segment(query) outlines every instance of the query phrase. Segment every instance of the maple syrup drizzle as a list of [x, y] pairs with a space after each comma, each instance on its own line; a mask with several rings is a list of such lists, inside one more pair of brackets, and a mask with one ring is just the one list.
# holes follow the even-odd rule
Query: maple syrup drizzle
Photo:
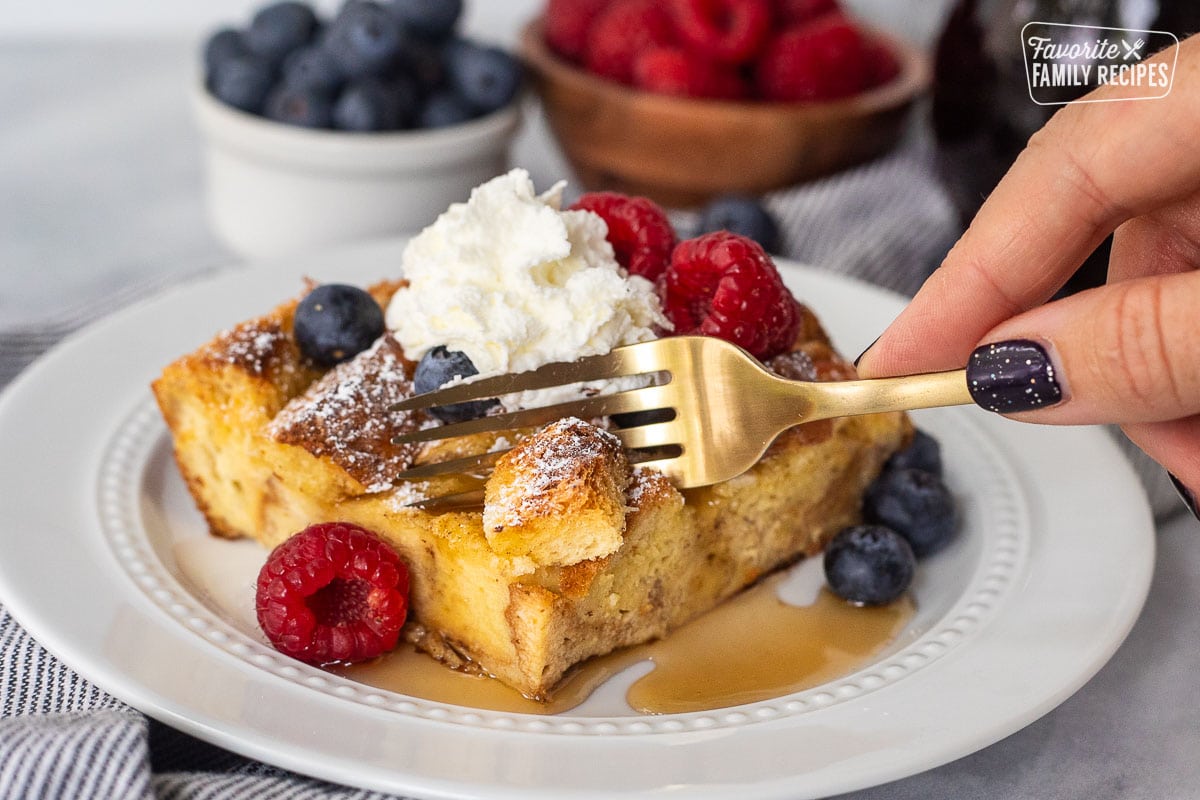
[[740, 594], [675, 631], [662, 640], [628, 648], [582, 663], [566, 677], [549, 703], [535, 702], [492, 678], [452, 671], [406, 643], [375, 662], [337, 668], [332, 671], [363, 684], [430, 701], [509, 713], [556, 714], [580, 705], [598, 686], [635, 663], [651, 660], [654, 669], [631, 684], [625, 699], [634, 710], [646, 714], [695, 712], [766, 700], [817, 686], [855, 671], [896, 639], [915, 613], [909, 597], [879, 608], [855, 608], [823, 588], [812, 605], [801, 607], [784, 603], [777, 595], [778, 575]]

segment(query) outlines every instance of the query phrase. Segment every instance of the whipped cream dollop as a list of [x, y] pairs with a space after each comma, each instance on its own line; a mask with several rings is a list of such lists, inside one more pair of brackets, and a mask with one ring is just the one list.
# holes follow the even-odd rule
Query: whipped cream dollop
[[[587, 210], [561, 210], [564, 181], [539, 196], [527, 171], [517, 168], [474, 189], [468, 202], [455, 204], [406, 246], [401, 267], [409, 285], [395, 293], [386, 311], [386, 322], [410, 359], [419, 359], [438, 344], [467, 354], [482, 376], [527, 371], [551, 362], [570, 361], [655, 337], [655, 327], [669, 328], [651, 282], [639, 276], [628, 276], [615, 259], [603, 219]], [[557, 398], [542, 393], [504, 402], [511, 407], [554, 402]]]

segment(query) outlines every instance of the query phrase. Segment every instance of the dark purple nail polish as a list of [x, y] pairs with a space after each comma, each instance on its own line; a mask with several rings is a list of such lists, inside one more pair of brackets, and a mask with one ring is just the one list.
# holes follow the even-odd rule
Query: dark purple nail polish
[[853, 365], [857, 368], [859, 364], [862, 359], [871, 348], [878, 342], [880, 337], [876, 337], [876, 339], [863, 350], [853, 362]]
[[967, 368], [967, 379], [969, 390], [975, 402], [985, 409], [1002, 414], [1021, 412], [1054, 405], [1063, 399], [1062, 389], [1054, 367], [1045, 349], [1039, 343], [1029, 340], [1012, 340], [981, 346], [971, 354]]
[[1167, 472], [1168, 477], [1188, 509], [1195, 518], [1200, 519], [1200, 510], [1198, 510], [1196, 498], [1192, 491], [1185, 486], [1174, 474]]

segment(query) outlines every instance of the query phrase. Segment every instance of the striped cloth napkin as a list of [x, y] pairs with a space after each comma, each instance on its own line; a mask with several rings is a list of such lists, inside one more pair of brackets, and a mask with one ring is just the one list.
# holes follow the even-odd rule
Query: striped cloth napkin
[[[87, 800], [91, 798], [274, 798], [296, 800], [323, 798], [379, 798], [383, 795], [331, 785], [245, 759], [157, 723], [89, 684], [44, 650], [0, 606], [0, 797]], [[786, 256], [912, 295], [938, 263], [959, 233], [953, 210], [935, 179], [928, 154], [912, 144], [874, 162], [827, 179], [769, 196], [766, 203], [780, 219]], [[121, 289], [31, 327], [0, 329], [0, 389], [52, 345], [94, 319], [98, 308], [110, 311], [158, 291], [179, 275]], [[1164, 512], [1181, 508], [1160, 470], [1131, 446], [1127, 447], [1145, 481], [1157, 511]]]
[[[377, 800], [386, 795], [329, 784], [246, 759], [156, 722], [89, 683], [40, 646], [0, 605], [0, 798], [37, 798], [41, 800], [177, 800], [207, 798], [294, 800]], [[216, 272], [211, 270], [179, 272], [115, 289], [105, 296], [64, 309], [39, 324], [0, 328], [0, 391], [49, 348], [101, 316], [162, 291], [169, 286]]]

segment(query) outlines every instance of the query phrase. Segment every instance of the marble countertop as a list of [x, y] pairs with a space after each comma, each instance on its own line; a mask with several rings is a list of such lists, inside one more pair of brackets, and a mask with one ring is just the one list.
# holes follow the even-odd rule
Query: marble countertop
[[[180, 42], [80, 42], [0, 42], [0, 106], [6, 110], [0, 129], [0, 183], [4, 212], [0, 217], [0, 331], [40, 325], [70, 310], [102, 302], [119, 289], [229, 264], [235, 259], [210, 233], [204, 217], [200, 149], [183, 88], [191, 77], [190, 47]], [[1200, 722], [1194, 692], [1200, 652], [1200, 523], [1179, 515], [1159, 528], [1157, 571], [1144, 614], [1110, 663], [1076, 695], [1026, 729], [963, 759], [892, 784], [846, 796], [855, 800], [1071, 798], [1102, 800], [1194, 798], [1200, 795]], [[519, 140], [515, 157], [542, 185], [563, 172], [561, 161], [536, 123]]]

